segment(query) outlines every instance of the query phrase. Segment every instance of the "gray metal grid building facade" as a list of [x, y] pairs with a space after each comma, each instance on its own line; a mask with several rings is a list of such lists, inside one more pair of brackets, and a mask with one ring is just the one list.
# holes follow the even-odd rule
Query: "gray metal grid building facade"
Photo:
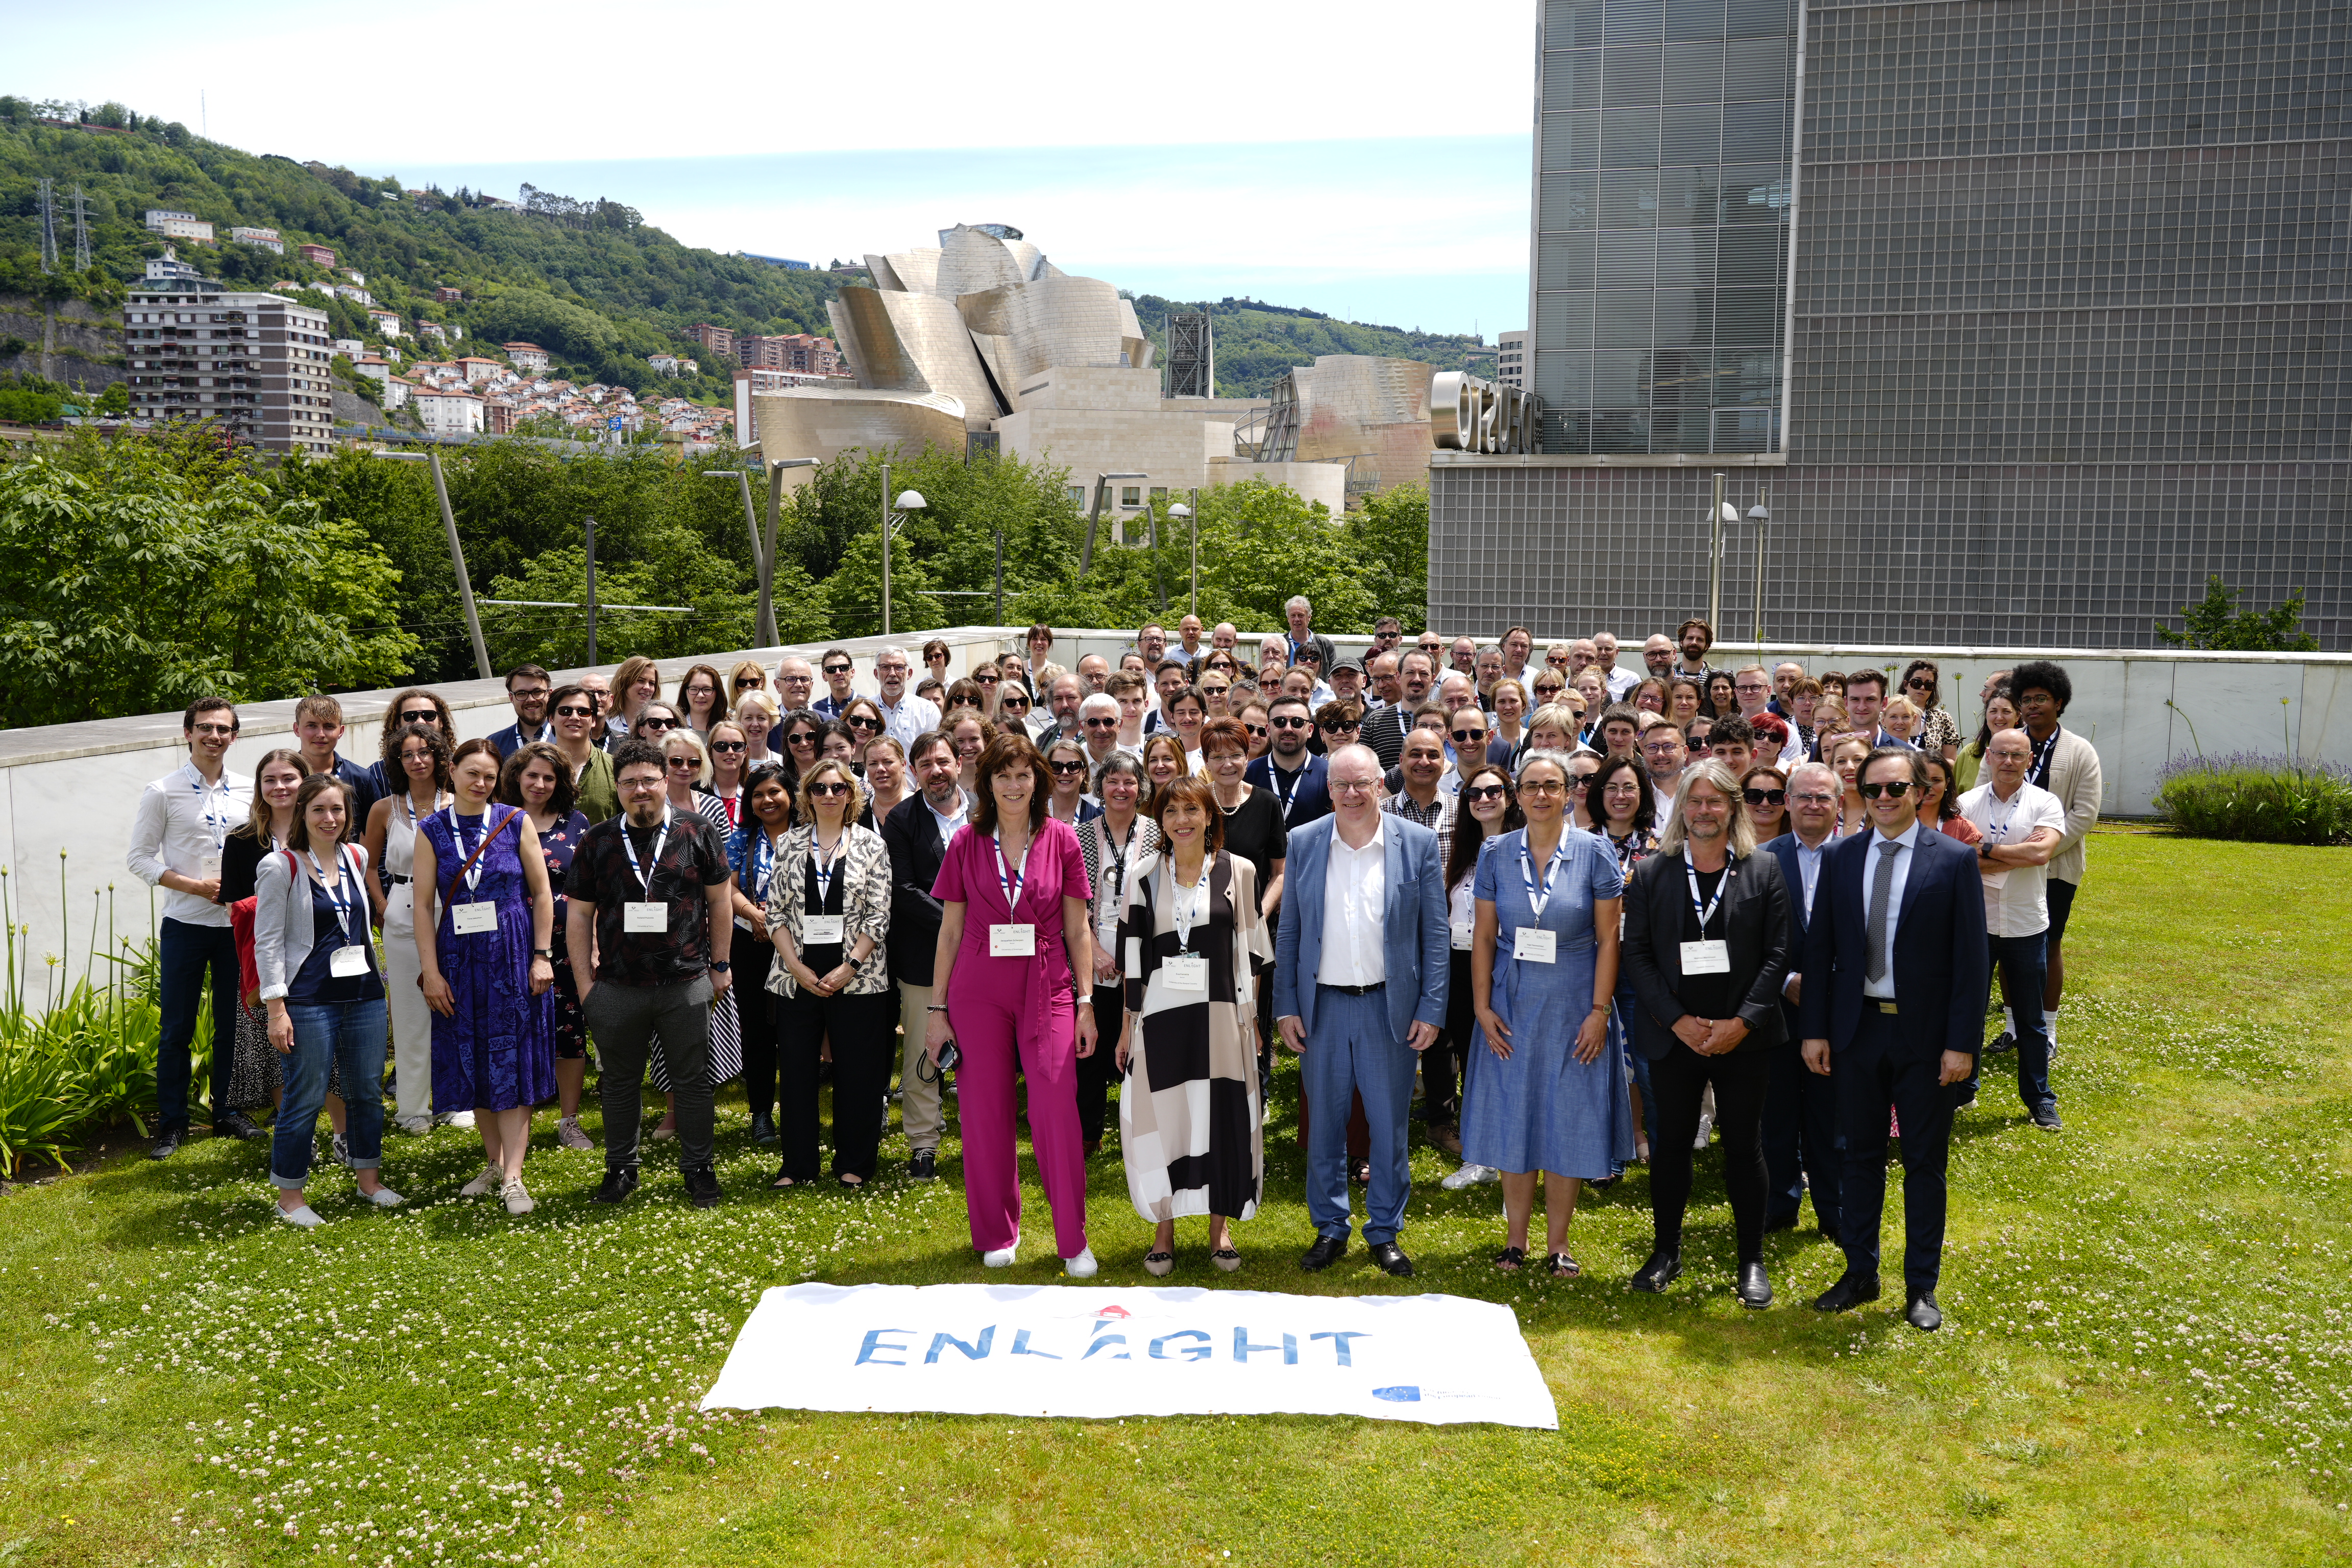
[[[1442, 460], [1433, 468], [1432, 613], [1439, 626], [1492, 634], [1511, 623], [1641, 634], [1703, 608], [1708, 474], [1725, 467], [1741, 510], [1770, 485], [1764, 630], [1780, 639], [2140, 647], [2217, 573], [2259, 605], [2305, 589], [2307, 625], [2329, 648], [2352, 647], [2352, 395], [2345, 353], [2352, 258], [2343, 110], [2352, 55], [2352, 7], [2282, 0], [2092, 5], [2011, 0], [1920, 0], [1805, 7], [1788, 451], [1745, 458], [1660, 437], [1657, 387], [1676, 384], [1677, 366], [1655, 344], [1637, 370], [1651, 391], [1647, 448], [1577, 442], [1570, 421], [1542, 458]], [[1753, 531], [1731, 533], [1722, 636], [1748, 635]]]

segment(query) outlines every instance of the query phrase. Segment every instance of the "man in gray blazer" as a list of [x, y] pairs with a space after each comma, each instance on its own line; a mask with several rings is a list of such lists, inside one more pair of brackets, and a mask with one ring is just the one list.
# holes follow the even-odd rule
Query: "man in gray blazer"
[[1352, 743], [1332, 752], [1327, 776], [1334, 813], [1292, 832], [1287, 840], [1285, 907], [1277, 932], [1273, 1006], [1284, 1045], [1305, 1058], [1301, 1067], [1309, 1119], [1307, 1201], [1319, 1238], [1302, 1259], [1302, 1268], [1319, 1271], [1344, 1254], [1351, 1222], [1345, 1143], [1352, 1098], [1360, 1092], [1370, 1133], [1370, 1173], [1364, 1235], [1376, 1264], [1392, 1276], [1410, 1277], [1413, 1266], [1395, 1243], [1410, 1193], [1406, 1125], [1418, 1054], [1435, 1040], [1445, 1016], [1450, 973], [1448, 921], [1439, 837], [1429, 829], [1379, 810], [1380, 764], [1370, 748]]

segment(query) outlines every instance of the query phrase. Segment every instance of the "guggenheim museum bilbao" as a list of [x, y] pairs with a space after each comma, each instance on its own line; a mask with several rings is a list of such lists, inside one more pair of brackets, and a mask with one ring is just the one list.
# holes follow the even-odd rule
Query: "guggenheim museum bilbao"
[[854, 387], [738, 384], [738, 427], [769, 457], [828, 459], [853, 448], [998, 450], [1067, 468], [1074, 503], [1090, 506], [1097, 477], [1107, 475], [1106, 517], [1136, 514], [1153, 498], [1258, 478], [1286, 485], [1337, 513], [1353, 493], [1426, 479], [1433, 447], [1475, 446], [1507, 451], [1533, 429], [1518, 393], [1404, 359], [1328, 355], [1290, 373], [1267, 398], [1217, 398], [1206, 318], [1177, 318], [1178, 363], [1161, 368], [1129, 302], [1110, 282], [1065, 274], [1015, 227], [990, 223], [940, 230], [939, 246], [865, 257], [873, 285], [846, 287], [830, 307], [834, 335], [856, 374]]

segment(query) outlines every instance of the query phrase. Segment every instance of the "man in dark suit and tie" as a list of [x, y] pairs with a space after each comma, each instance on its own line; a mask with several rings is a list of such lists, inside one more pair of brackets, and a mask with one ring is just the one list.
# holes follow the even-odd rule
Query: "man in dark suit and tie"
[[1879, 1231], [1885, 1195], [1885, 1155], [1890, 1107], [1900, 1121], [1904, 1173], [1906, 1321], [1931, 1331], [1943, 1321], [1935, 1299], [1946, 1218], [1946, 1173], [1951, 1121], [1960, 1087], [1972, 1076], [1982, 1042], [1990, 967], [1981, 885], [1973, 853], [1956, 840], [1921, 826], [1915, 805], [1927, 772], [1917, 751], [1885, 746], [1870, 752], [1857, 778], [1870, 827], [1833, 845], [1821, 868], [1804, 942], [1800, 1013], [1806, 1067], [1834, 1080], [1846, 1156], [1841, 1193], [1845, 1272], [1814, 1304], [1822, 1310], [1846, 1310], [1879, 1296]]
[[944, 1120], [940, 1079], [931, 1073], [924, 1042], [933, 989], [933, 963], [943, 909], [931, 895], [950, 839], [967, 824], [967, 812], [953, 746], [945, 734], [935, 731], [918, 737], [908, 751], [918, 791], [894, 807], [878, 829], [889, 854], [893, 887], [888, 949], [889, 972], [899, 986], [902, 1026], [901, 1119], [910, 1151], [909, 1174], [919, 1180], [932, 1179]]

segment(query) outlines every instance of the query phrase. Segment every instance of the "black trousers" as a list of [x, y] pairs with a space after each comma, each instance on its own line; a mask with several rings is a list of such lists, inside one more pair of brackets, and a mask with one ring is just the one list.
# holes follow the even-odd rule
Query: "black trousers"
[[1124, 989], [1122, 985], [1096, 985], [1091, 992], [1099, 1035], [1094, 1054], [1076, 1060], [1077, 1107], [1083, 1138], [1089, 1150], [1098, 1145], [1104, 1137], [1108, 1121], [1108, 1086], [1120, 1076], [1116, 1060], [1116, 1049], [1123, 1019]]
[[1444, 1031], [1438, 1041], [1421, 1055], [1420, 1068], [1423, 1091], [1424, 1122], [1431, 1127], [1459, 1124], [1467, 1056], [1475, 1020], [1469, 952], [1456, 950], [1450, 952], [1450, 984]]
[[776, 1101], [777, 1059], [774, 1007], [782, 1000], [765, 988], [776, 953], [772, 944], [751, 941], [748, 933], [740, 934], [734, 948], [734, 991], [740, 1016], [745, 1092], [749, 1110], [753, 1115], [772, 1114]]
[[1903, 1273], [1909, 1294], [1930, 1292], [1937, 1284], [1947, 1212], [1947, 1164], [1954, 1109], [1965, 1085], [1941, 1085], [1941, 1050], [1919, 1040], [1920, 1024], [1865, 1005], [1853, 1040], [1833, 1058], [1832, 1081], [1837, 1085], [1840, 1130], [1847, 1150], [1842, 1186], [1841, 1238], [1850, 1273], [1878, 1276], [1890, 1109], [1900, 1121], [1906, 1236]]
[[1837, 1131], [1837, 1079], [1813, 1074], [1802, 1062], [1795, 1009], [1782, 1003], [1790, 1038], [1768, 1049], [1770, 1061], [1763, 1124], [1763, 1143], [1768, 1182], [1768, 1225], [1778, 1221], [1795, 1222], [1808, 1190], [1821, 1230], [1833, 1240], [1839, 1237], [1844, 1145]]
[[830, 1034], [833, 1053], [834, 1150], [833, 1173], [873, 1181], [877, 1172], [881, 1108], [897, 1051], [898, 999], [894, 992], [816, 997], [803, 989], [794, 996], [772, 995], [779, 1078], [779, 1131], [782, 1146], [782, 1173], [798, 1182], [814, 1182], [818, 1175], [820, 1120], [818, 1068], [823, 1044]]
[[1651, 1059], [1650, 1080], [1657, 1104], [1657, 1138], [1653, 1142], [1651, 1180], [1655, 1247], [1677, 1251], [1693, 1181], [1693, 1150], [1704, 1089], [1712, 1083], [1716, 1098], [1716, 1126], [1722, 1142], [1725, 1182], [1732, 1208], [1739, 1263], [1761, 1261], [1765, 1217], [1766, 1175], [1760, 1132], [1770, 1064], [1768, 1048], [1745, 1045], [1724, 1056], [1702, 1057], [1678, 1041], [1666, 1056]]

